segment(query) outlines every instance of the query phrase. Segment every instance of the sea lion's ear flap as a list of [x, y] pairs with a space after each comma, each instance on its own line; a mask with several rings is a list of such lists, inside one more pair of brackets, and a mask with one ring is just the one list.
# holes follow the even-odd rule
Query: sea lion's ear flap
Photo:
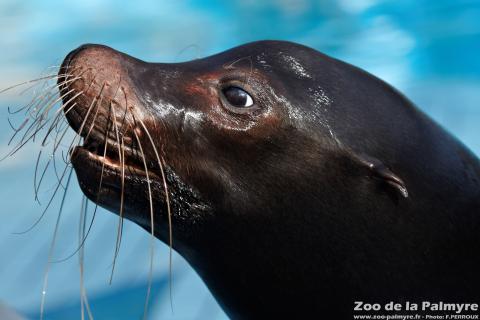
[[398, 192], [405, 198], [409, 197], [407, 189], [403, 180], [394, 173], [379, 160], [370, 156], [362, 155], [356, 157], [362, 165], [366, 166], [371, 173], [376, 177], [381, 179], [388, 185], [394, 188]]

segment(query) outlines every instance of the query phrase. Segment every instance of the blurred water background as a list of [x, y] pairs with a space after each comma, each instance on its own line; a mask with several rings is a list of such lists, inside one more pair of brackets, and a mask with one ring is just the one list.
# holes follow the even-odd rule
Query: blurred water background
[[[99, 1], [90, 0], [68, 1], [30, 1], [0, 0], [0, 88], [34, 78], [51, 66], [58, 65], [69, 51], [84, 43], [102, 43], [147, 61], [175, 62], [203, 57], [246, 42], [263, 39], [281, 39], [299, 42], [361, 67], [392, 84], [403, 92], [422, 109], [456, 136], [478, 155], [480, 151], [480, 0], [406, 0], [402, 1], [362, 0], [317, 1], [299, 0], [260, 1], [255, 0]], [[30, 145], [14, 157], [0, 163], [0, 303], [8, 305], [27, 318], [35, 319], [39, 316], [42, 283], [58, 207], [54, 206], [36, 228], [23, 236], [11, 233], [27, 229], [45, 208], [34, 201], [32, 179], [38, 145]], [[142, 316], [148, 278], [149, 235], [134, 224], [126, 223], [113, 283], [108, 284], [115, 242], [117, 217], [101, 209], [97, 217], [85, 246], [85, 282], [94, 317], [98, 319], [138, 319]], [[169, 298], [168, 269], [168, 248], [157, 241], [149, 319], [226, 319], [225, 315], [198, 277], [180, 256], [175, 255], [173, 261], [173, 301]], [[46, 294], [45, 319], [80, 319], [79, 260], [75, 257], [65, 262], [52, 265]], [[54, 257], [59, 259], [74, 251], [76, 246], [81, 197], [79, 188], [71, 188], [61, 222]], [[0, 155], [9, 151], [6, 145], [11, 132], [7, 122], [7, 107], [26, 101], [17, 95], [8, 93], [0, 95]]]

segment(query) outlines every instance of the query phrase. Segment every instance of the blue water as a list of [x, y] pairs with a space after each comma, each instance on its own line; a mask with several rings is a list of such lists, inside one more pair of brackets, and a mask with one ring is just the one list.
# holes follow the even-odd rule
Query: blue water
[[[421, 108], [460, 139], [476, 154], [480, 154], [480, 7], [479, 0], [409, 0], [403, 1], [357, 0], [324, 1], [292, 0], [270, 1], [249, 0], [237, 1], [204, 0], [166, 1], [155, 0], [145, 1], [34, 1], [0, 0], [0, 88], [35, 77], [49, 66], [57, 65], [68, 52], [83, 43], [103, 43], [145, 60], [170, 62], [187, 60], [205, 56], [245, 42], [263, 39], [283, 39], [299, 42], [359, 66], [387, 81], [402, 91]], [[12, 307], [25, 316], [38, 318], [42, 281], [58, 207], [53, 207], [39, 225], [26, 235], [11, 235], [29, 227], [40, 214], [46, 203], [36, 204], [33, 199], [32, 176], [36, 148], [32, 145], [16, 157], [0, 164], [0, 220], [0, 301]], [[86, 245], [85, 281], [94, 314], [100, 319], [130, 319], [141, 317], [148, 276], [149, 242], [148, 234], [127, 222], [113, 284], [108, 284], [116, 232], [116, 216], [101, 210]], [[226, 318], [201, 281], [179, 255], [174, 257], [173, 314], [171, 310], [168, 286], [168, 249], [157, 242], [150, 319], [222, 319]], [[79, 319], [80, 310], [78, 262], [77, 257], [51, 267], [46, 298], [46, 319]], [[67, 202], [54, 255], [59, 259], [75, 249], [80, 206], [80, 190], [73, 188]], [[6, 107], [20, 103], [24, 98], [4, 93], [0, 98], [0, 151], [4, 154], [9, 133]]]

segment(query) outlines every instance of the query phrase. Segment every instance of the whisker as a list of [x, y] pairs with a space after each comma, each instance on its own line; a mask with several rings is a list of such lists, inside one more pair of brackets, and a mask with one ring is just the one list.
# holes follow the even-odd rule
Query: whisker
[[[47, 139], [54, 127], [61, 117], [61, 111], [65, 110], [69, 103], [79, 96], [84, 92], [82, 90], [62, 105], [56, 112], [52, 121], [52, 123], [44, 137], [42, 141], [41, 145], [44, 146]], [[55, 101], [53, 102], [55, 103], [59, 101], [64, 98], [67, 94], [68, 94], [75, 90], [73, 89], [71, 90], [60, 97]]]
[[[44, 119], [44, 115], [34, 115], [30, 112], [28, 111], [24, 114], [29, 117], [34, 120], [33, 121], [29, 127], [25, 131], [21, 141], [27, 136], [34, 127], [40, 125]], [[38, 101], [32, 105], [36, 105], [34, 109], [38, 108], [36, 106], [43, 102], [48, 103], [54, 97], [55, 97], [56, 93], [49, 93], [51, 94], [44, 95], [40, 98], [38, 98]], [[29, 109], [33, 106], [31, 105], [27, 105], [28, 109]]]
[[162, 182], [164, 188], [166, 205], [167, 207], [167, 213], [169, 233], [169, 284], [171, 307], [173, 311], [173, 271], [173, 261], [172, 257], [173, 249], [173, 241], [172, 214], [171, 209], [170, 198], [166, 178], [164, 167], [165, 160], [161, 158], [151, 135], [149, 131], [144, 123], [140, 117], [135, 117], [133, 114], [134, 119], [138, 120], [147, 136], [154, 151], [161, 172]]
[[[47, 205], [47, 206], [38, 219], [32, 226], [25, 231], [15, 234], [23, 234], [29, 231], [35, 227], [43, 217], [51, 204], [57, 192], [61, 185], [62, 185], [61, 182], [66, 171], [69, 166], [69, 164], [67, 164], [56, 187], [54, 192]], [[79, 132], [82, 132], [85, 124], [91, 111], [91, 105], [87, 111], [87, 112], [80, 128]], [[70, 150], [75, 142], [76, 138], [79, 137], [79, 143], [81, 139], [81, 136], [77, 133], [73, 139], [69, 147], [69, 151]], [[57, 148], [60, 143], [59, 141], [56, 146]], [[93, 79], [92, 82], [93, 84]]]
[[[4, 160], [9, 157], [13, 156], [15, 154], [26, 144], [30, 141], [35, 134], [34, 132], [27, 140], [26, 140], [20, 143], [14, 148], [6, 155], [1, 158], [0, 157], [0, 162]], [[45, 122], [38, 130], [41, 130], [46, 124]]]
[[[80, 134], [82, 132], [90, 113], [92, 109], [92, 104], [91, 104], [87, 111], [87, 112], [78, 131], [73, 138], [67, 150], [71, 150], [74, 144], [79, 143], [80, 143], [81, 138], [82, 138]], [[63, 139], [63, 137], [66, 133], [68, 129], [68, 127], [66, 127], [65, 131], [61, 138], [55, 146], [54, 153], [58, 147]], [[89, 91], [88, 90], [93, 83], [95, 76], [94, 76], [90, 85], [87, 89], [86, 91]], [[73, 109], [73, 107], [77, 104], [75, 103], [74, 103], [67, 112], [68, 112]], [[73, 101], [73, 98], [66, 103], [67, 104], [71, 101]], [[84, 92], [85, 91], [82, 91], [77, 94], [80, 94]]]
[[[124, 201], [125, 179], [125, 169], [124, 146], [124, 140], [122, 135], [121, 140], [121, 151], [119, 157], [121, 164], [121, 192], [120, 203], [119, 220], [118, 224], [117, 233], [116, 245], [114, 255], [109, 283], [110, 284], [112, 283], [114, 271], [117, 259], [119, 252], [123, 230], [123, 219]], [[118, 139], [118, 128], [116, 128], [117, 134]]]
[[79, 265], [80, 279], [81, 313], [81, 319], [84, 319], [84, 313], [86, 308], [89, 319], [92, 320], [93, 318], [90, 308], [84, 283], [84, 248], [83, 244], [84, 240], [89, 233], [85, 234], [86, 222], [87, 215], [88, 211], [88, 199], [84, 195], [82, 201], [82, 208], [80, 216], [79, 231], [79, 243], [81, 242], [79, 249], [80, 250], [79, 255]]
[[[44, 107], [40, 108], [38, 111], [38, 113], [42, 112], [42, 114], [48, 114], [48, 113], [55, 104], [60, 101], [68, 95], [75, 91], [75, 89], [71, 89], [63, 94], [59, 95], [57, 99], [47, 105], [48, 104], [44, 104]], [[71, 81], [75, 81], [83, 78], [79, 77], [77, 77], [63, 83], [64, 84]], [[62, 105], [59, 109], [59, 111], [62, 107]], [[58, 109], [57, 111], [56, 113], [58, 113]], [[54, 86], [57, 87], [57, 85]], [[59, 92], [55, 93], [58, 94], [58, 93]]]
[[21, 125], [17, 128], [14, 127], [10, 120], [10, 118], [7, 118], [7, 120], [12, 130], [16, 133], [22, 130], [30, 119], [28, 118], [24, 119], [24, 120]]
[[[58, 183], [46, 207], [42, 212], [42, 213], [38, 219], [34, 222], [32, 226], [25, 230], [20, 232], [13, 232], [13, 234], [19, 235], [27, 233], [33, 229], [41, 220], [44, 216], [54, 199], [56, 195], [61, 184], [59, 183]], [[66, 172], [69, 167], [70, 166], [66, 165], [63, 172], [62, 171], [62, 175], [60, 179], [63, 180], [64, 177]]]
[[[33, 122], [29, 128], [24, 134], [24, 135], [18, 144], [14, 147], [12, 149], [9, 153], [2, 158], [1, 157], [0, 161], [2, 161], [8, 157], [12, 156], [34, 137], [39, 131], [45, 127], [48, 122], [45, 122], [37, 127], [37, 129], [27, 138], [25, 138], [28, 134], [31, 129], [35, 124], [37, 122]], [[74, 97], [67, 102], [67, 104], [71, 101], [73, 101]], [[76, 96], [80, 95], [83, 92], [79, 92]]]
[[[39, 104], [45, 100], [47, 96], [50, 97], [56, 94], [56, 92], [54, 92], [55, 87], [53, 87], [49, 90], [42, 90], [38, 93], [35, 93], [31, 100], [29, 102], [15, 110], [13, 110], [13, 108], [8, 107], [7, 110], [10, 115], [17, 114], [25, 110], [25, 115], [29, 114], [30, 110], [35, 106]], [[34, 116], [28, 115], [32, 117]]]
[[86, 136], [85, 137], [85, 141], [87, 141], [92, 131], [95, 126], [95, 122], [103, 100], [103, 96], [101, 96], [102, 90], [103, 92], [103, 86], [99, 94], [100, 95], [100, 99], [95, 103], [96, 110], [93, 118], [92, 123]]
[[[36, 94], [34, 94], [34, 96], [30, 102], [24, 106], [14, 111], [11, 111], [9, 107], [8, 109], [9, 114], [15, 114], [27, 109], [27, 113], [34, 105], [38, 105], [45, 97], [47, 95], [55, 89], [61, 85], [63, 85], [67, 83], [75, 81], [81, 78], [81, 74], [79, 76], [69, 80], [65, 80], [58, 84], [57, 83], [53, 84], [50, 86], [41, 90]], [[57, 93], [59, 92], [55, 91], [54, 95], [59, 94]]]
[[[84, 281], [83, 277], [84, 273], [83, 274], [84, 268], [84, 262], [83, 257], [81, 251], [79, 254], [78, 260], [79, 264], [80, 284], [80, 293], [81, 315], [81, 320], [85, 319], [84, 311], [85, 313], [84, 301], [83, 297], [84, 291]], [[79, 242], [83, 235], [82, 234], [84, 226], [84, 222], [86, 219], [86, 198], [84, 195], [81, 202], [80, 217], [78, 234], [78, 238]]]
[[60, 117], [61, 120], [57, 122], [54, 129], [57, 135], [61, 132], [67, 127], [70, 127], [68, 123], [68, 122], [65, 117]]
[[[82, 123], [77, 133], [77, 136], [81, 138], [81, 133], [82, 133], [87, 120], [92, 109], [94, 102], [93, 100], [89, 107]], [[101, 91], [102, 92], [105, 85], [105, 82], [104, 82], [101, 89], [100, 93], [101, 95]], [[93, 82], [95, 80], [92, 80], [92, 84]], [[89, 90], [87, 88], [87, 90], [85, 92]], [[68, 110], [69, 111], [72, 109]]]
[[[54, 152], [49, 158], [53, 164], [53, 170], [57, 179], [57, 183], [59, 183], [63, 189], [64, 188], [65, 188], [62, 183], [59, 177], [56, 162], [56, 158]], [[70, 164], [67, 161], [66, 165]]]
[[[53, 149], [48, 161], [47, 162], [45, 166], [40, 179], [37, 186], [36, 187], [35, 193], [37, 194], [40, 188], [40, 186], [42, 182], [46, 172], [52, 159], [55, 155], [56, 151], [60, 145], [60, 143], [63, 139], [66, 134], [69, 130], [71, 128], [67, 127], [66, 127], [63, 132], [59, 140], [57, 135], [55, 138], [54, 144], [53, 145]], [[57, 171], [55, 168], [55, 173], [57, 177], [57, 180], [59, 180]], [[66, 160], [65, 163], [67, 165], [69, 164]], [[36, 176], [37, 172], [35, 172]], [[57, 138], [58, 139], [58, 143], [57, 140]], [[33, 178], [36, 179], [36, 178], [37, 177]]]
[[[59, 183], [61, 183], [59, 177], [56, 167], [55, 160], [55, 153], [58, 147], [60, 142], [63, 138], [67, 132], [68, 127], [66, 127], [58, 143], [56, 142], [58, 138], [58, 132], [55, 138], [55, 142], [53, 146], [52, 154], [50, 155], [42, 173], [41, 177], [37, 186], [37, 182], [38, 168], [40, 157], [41, 159], [42, 150], [39, 151], [35, 168], [34, 179], [34, 186], [35, 200], [39, 202], [38, 196], [38, 192], [42, 181], [52, 159], [54, 163], [54, 168], [55, 174]], [[52, 131], [57, 125], [61, 118], [60, 111], [64, 110], [75, 98], [81, 95], [84, 91], [81, 91], [66, 102], [58, 109], [47, 132], [42, 141], [41, 146], [44, 147], [46, 146], [47, 139], [50, 135]], [[74, 88], [62, 95], [48, 106], [46, 107], [48, 108], [52, 106], [65, 97], [74, 91]], [[76, 104], [75, 102], [69, 110], [71, 110]], [[78, 77], [75, 78], [70, 80], [76, 80]], [[65, 83], [66, 81], [62, 82]]]
[[153, 203], [151, 187], [151, 181], [149, 177], [149, 173], [147, 164], [145, 158], [145, 154], [141, 143], [137, 133], [133, 130], [132, 130], [134, 134], [140, 150], [144, 166], [147, 182], [149, 199], [150, 215], [151, 232], [150, 255], [150, 261], [149, 278], [147, 292], [145, 301], [143, 319], [145, 320], [147, 316], [148, 306], [151, 290], [153, 275], [154, 248], [154, 242], [155, 238], [154, 233], [154, 218]]
[[[65, 258], [54, 261], [56, 263], [58, 263], [66, 261], [72, 257], [78, 252], [81, 250], [91, 230], [96, 214], [98, 207], [98, 203], [100, 194], [101, 186], [102, 188], [104, 170], [105, 166], [105, 162], [102, 162], [102, 167], [100, 179], [96, 201], [94, 209], [90, 223], [88, 229], [79, 246], [74, 252]], [[111, 113], [111, 109], [110, 107], [109, 114], [104, 142], [104, 146], [103, 157], [105, 159], [108, 146], [108, 141], [107, 134], [109, 130], [110, 117]]]
[[[33, 183], [34, 189], [34, 193], [35, 199], [40, 205], [40, 202], [38, 198], [37, 183], [37, 176], [40, 159], [42, 154], [42, 150], [40, 150], [38, 154], [35, 166]], [[41, 179], [43, 179], [43, 172]]]
[[[125, 103], [125, 109], [120, 126], [122, 129], [125, 127], [126, 116], [128, 111], [127, 100], [126, 92], [124, 90], [122, 86], [121, 90], [124, 95]], [[125, 128], [124, 131], [125, 133], [125, 130], [128, 128]]]
[[[43, 177], [45, 173], [48, 168], [50, 161], [54, 160], [53, 161], [54, 171], [57, 177], [57, 179], [59, 178], [56, 166], [56, 163], [54, 155], [61, 141], [69, 128], [70, 127], [66, 127], [64, 134], [63, 134], [58, 142], [54, 144], [54, 149], [52, 155], [49, 159], [42, 174], [41, 181], [43, 180]], [[82, 91], [81, 91], [73, 97], [67, 102], [66, 101], [65, 105], [61, 107], [63, 108], [66, 106], [78, 96], [84, 92]], [[42, 146], [44, 146], [46, 140], [49, 135], [49, 133], [53, 130], [54, 124], [52, 124], [42, 143]], [[98, 111], [98, 107], [96, 112], [90, 128], [90, 130], [93, 128]], [[92, 101], [92, 105], [90, 106], [85, 119], [87, 118], [94, 101]], [[56, 120], [62, 114], [58, 113], [59, 109], [57, 112]], [[72, 110], [73, 106], [69, 108], [66, 113]], [[103, 89], [103, 85], [102, 88], [99, 94], [100, 96], [101, 94]], [[72, 147], [74, 141], [76, 137], [75, 137], [71, 145]], [[79, 132], [81, 132], [82, 128], [83, 128], [83, 124], [82, 123], [82, 127]], [[36, 194], [38, 193], [38, 189], [36, 189]], [[58, 181], [60, 183], [61, 183], [59, 179]]]
[[174, 61], [178, 61], [181, 55], [185, 52], [191, 48], [195, 49], [195, 54], [196, 52], [195, 59], [199, 59], [200, 57], [200, 50], [199, 46], [195, 44], [190, 44], [192, 45], [189, 45], [180, 50], [176, 56], [175, 57]]
[[[51, 80], [56, 78], [60, 78], [65, 76], [69, 74], [66, 73], [58, 74], [59, 73], [54, 73], [52, 74], [33, 79], [16, 84], [0, 90], [0, 94], [18, 87], [29, 84], [36, 83], [43, 80]], [[59, 68], [59, 66], [51, 66], [53, 67], [48, 67], [51, 68]], [[78, 68], [76, 68], [71, 69], [74, 70]]]
[[[42, 290], [42, 295], [40, 309], [40, 320], [42, 320], [44, 315], [44, 308], [45, 304], [46, 292], [48, 284], [48, 277], [50, 269], [51, 263], [52, 258], [58, 232], [61, 217], [68, 189], [65, 189], [65, 191], [61, 201], [60, 207], [55, 225], [52, 241], [50, 246], [47, 265], [45, 270], [44, 279]], [[67, 180], [67, 186], [69, 185], [73, 171], [73, 168], [71, 168]]]
[[14, 133], [10, 139], [9, 140], [7, 144], [8, 145], [10, 145], [13, 140], [17, 134], [18, 133], [24, 128], [30, 119], [31, 118], [26, 118], [19, 127], [18, 129], [15, 129], [11, 123], [9, 118], [7, 118], [7, 120], [11, 127], [14, 131]]
[[[19, 94], [19, 95], [23, 95], [24, 94], [35, 87], [41, 84], [44, 86], [48, 83], [50, 82], [48, 81], [55, 79], [57, 79], [61, 76], [57, 73], [51, 75], [53, 75], [53, 77], [49, 79], [45, 79], [45, 81], [43, 81], [43, 85], [41, 81], [36, 81], [30, 86], [29, 86], [21, 91]], [[41, 90], [43, 90], [42, 88]]]
[[[55, 154], [61, 142], [68, 131], [71, 128], [67, 125], [64, 129], [62, 134], [58, 140], [58, 135], [61, 131], [58, 131], [54, 141], [53, 148], [51, 155], [48, 160], [45, 166], [40, 179], [38, 185], [35, 186], [35, 191], [36, 199], [42, 181], [48, 168], [51, 161], [53, 160], [54, 164], [54, 171], [58, 181], [58, 183], [61, 183], [57, 170], [55, 163]], [[45, 148], [47, 137], [48, 139], [49, 134], [47, 133], [42, 142], [41, 146]], [[61, 109], [65, 108], [74, 99], [72, 98], [63, 105]], [[75, 102], [69, 108], [65, 114], [76, 106], [77, 103]], [[36, 181], [37, 175], [37, 168], [34, 174], [34, 181]], [[76, 136], [75, 136], [71, 143], [70, 148], [72, 146]], [[64, 160], [65, 164], [68, 166], [69, 162]], [[58, 113], [57, 117], [61, 115]], [[49, 129], [50, 133], [52, 131]]]
[[[124, 144], [123, 135], [121, 141], [117, 122], [117, 118], [111, 102], [115, 99], [121, 84], [121, 78], [119, 78], [119, 81], [113, 97], [110, 102], [110, 107], [112, 110], [113, 118], [112, 120], [115, 133], [117, 149], [120, 162], [121, 162], [121, 191], [120, 204], [119, 219], [117, 231], [117, 237], [114, 255], [112, 264], [112, 268], [110, 276], [109, 283], [110, 284], [112, 283], [116, 262], [121, 242], [121, 238], [123, 227], [123, 221], [124, 199], [124, 164], [125, 166], [124, 157]], [[121, 143], [122, 148], [119, 147]]]
[[20, 86], [35, 82], [43, 80], [50, 79], [54, 78], [58, 76], [57, 74], [53, 74], [51, 75], [50, 75], [34, 79], [23, 82], [0, 90], [0, 94]]

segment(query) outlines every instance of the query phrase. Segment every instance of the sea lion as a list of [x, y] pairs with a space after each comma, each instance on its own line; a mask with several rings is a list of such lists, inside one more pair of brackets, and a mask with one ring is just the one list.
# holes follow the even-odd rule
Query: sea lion
[[70, 153], [82, 191], [94, 202], [137, 223], [163, 241], [169, 244], [169, 218], [173, 237], [172, 245], [197, 271], [228, 315], [233, 318], [312, 317], [319, 319], [350, 319], [357, 300], [370, 303], [435, 301], [468, 302], [480, 300], [480, 161], [463, 145], [418, 109], [394, 88], [365, 71], [299, 44], [281, 41], [260, 41], [243, 45], [209, 57], [182, 63], [148, 63], [101, 45], [84, 45], [68, 54], [60, 70], [59, 83], [69, 123], [86, 141]]

